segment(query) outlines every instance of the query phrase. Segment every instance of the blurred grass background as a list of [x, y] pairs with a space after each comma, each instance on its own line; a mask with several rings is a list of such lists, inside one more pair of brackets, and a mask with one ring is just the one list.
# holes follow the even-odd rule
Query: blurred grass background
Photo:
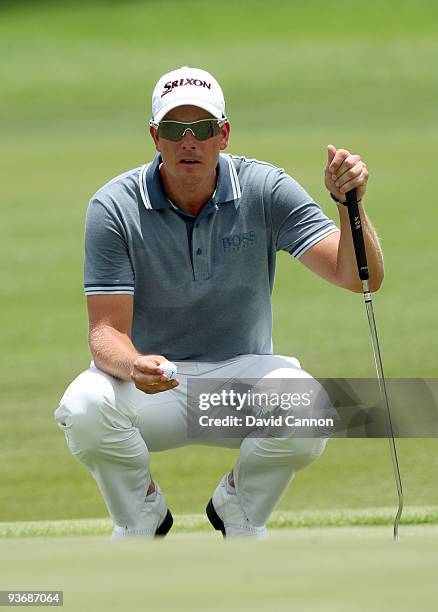
[[[89, 364], [85, 302], [82, 292], [82, 245], [84, 216], [89, 197], [112, 176], [148, 161], [155, 153], [146, 129], [152, 89], [161, 74], [180, 65], [196, 65], [211, 71], [223, 85], [232, 126], [230, 152], [269, 161], [283, 167], [305, 186], [330, 216], [337, 214], [322, 185], [327, 142], [361, 153], [370, 168], [370, 179], [366, 207], [380, 235], [385, 254], [386, 279], [374, 302], [385, 372], [390, 377], [436, 377], [438, 360], [436, 270], [437, 117], [438, 3], [425, 0], [347, 3], [225, 0], [218, 5], [201, 0], [102, 2], [0, 2], [0, 150], [2, 221], [0, 225], [1, 296], [0, 521], [106, 516], [106, 510], [92, 478], [70, 455], [51, 415], [66, 385]], [[274, 345], [276, 353], [296, 355], [314, 376], [373, 377], [375, 372], [367, 321], [361, 297], [330, 286], [281, 253], [274, 299]], [[281, 509], [387, 506], [396, 500], [386, 440], [332, 440], [322, 458], [298, 476], [281, 504]], [[232, 465], [236, 453], [222, 449], [186, 448], [152, 456], [153, 474], [162, 485], [175, 512], [201, 512], [220, 476]], [[407, 504], [438, 504], [438, 443], [432, 439], [398, 441]]]

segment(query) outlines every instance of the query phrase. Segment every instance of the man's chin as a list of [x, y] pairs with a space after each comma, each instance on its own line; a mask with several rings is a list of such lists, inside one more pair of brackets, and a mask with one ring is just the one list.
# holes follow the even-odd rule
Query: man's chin
[[182, 181], [188, 184], [197, 184], [203, 181], [206, 177], [202, 171], [200, 166], [194, 167], [183, 167], [185, 166], [177, 168], [179, 170], [178, 174]]
[[186, 163], [180, 163], [179, 162], [178, 167], [179, 172], [181, 172], [189, 174], [189, 175], [198, 173], [202, 171], [203, 165], [199, 163], [194, 163], [190, 164]]

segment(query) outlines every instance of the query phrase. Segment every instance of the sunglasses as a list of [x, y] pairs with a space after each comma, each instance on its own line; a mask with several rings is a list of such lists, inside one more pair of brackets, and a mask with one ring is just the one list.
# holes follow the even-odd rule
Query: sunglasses
[[156, 128], [159, 136], [165, 139], [176, 142], [181, 141], [188, 130], [192, 132], [193, 136], [200, 141], [204, 141], [219, 134], [220, 130], [227, 121], [227, 119], [205, 119], [192, 122], [182, 122], [167, 120], [162, 121], [157, 124], [150, 120], [150, 125]]

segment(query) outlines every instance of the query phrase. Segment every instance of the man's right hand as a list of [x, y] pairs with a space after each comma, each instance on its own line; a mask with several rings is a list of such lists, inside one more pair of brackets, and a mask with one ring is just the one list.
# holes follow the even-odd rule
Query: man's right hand
[[145, 355], [137, 358], [134, 362], [131, 374], [131, 378], [137, 388], [147, 394], [154, 394], [169, 390], [181, 384], [177, 379], [168, 380], [162, 369], [158, 366], [167, 360], [164, 356], [158, 355]]

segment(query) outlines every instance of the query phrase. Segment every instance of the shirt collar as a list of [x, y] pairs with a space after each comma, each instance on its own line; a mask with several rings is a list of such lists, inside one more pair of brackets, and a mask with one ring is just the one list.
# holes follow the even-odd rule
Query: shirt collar
[[[161, 162], [161, 157], [158, 153], [152, 162], [143, 166], [140, 170], [139, 179], [139, 184], [141, 196], [146, 209], [158, 209], [171, 208], [171, 205], [167, 198], [163, 188], [159, 172], [159, 166]], [[239, 205], [241, 196], [241, 189], [236, 169], [230, 155], [226, 154], [220, 154], [218, 165], [218, 178], [216, 190], [212, 199], [214, 204], [218, 205], [233, 201], [237, 210]]]

